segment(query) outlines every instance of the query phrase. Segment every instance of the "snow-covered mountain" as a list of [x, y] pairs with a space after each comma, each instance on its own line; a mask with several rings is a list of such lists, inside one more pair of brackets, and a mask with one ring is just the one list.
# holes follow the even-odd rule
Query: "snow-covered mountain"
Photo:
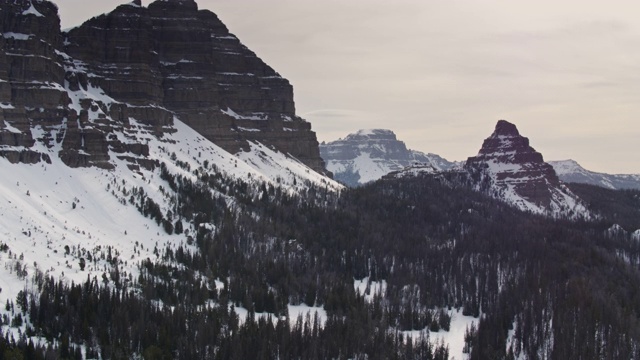
[[463, 168], [470, 174], [474, 188], [496, 198], [504, 200], [525, 211], [557, 217], [582, 218], [587, 218], [591, 216], [582, 201], [565, 186], [559, 179], [552, 166], [544, 161], [542, 155], [530, 146], [528, 138], [521, 136], [515, 125], [504, 120], [499, 120], [492, 135], [485, 140], [477, 156], [468, 158]]
[[2, 2], [0, 47], [0, 154], [13, 162], [32, 163], [48, 159], [33, 149], [35, 142], [40, 142], [51, 148], [55, 142], [63, 145], [57, 155], [68, 165], [74, 167], [95, 166], [113, 168], [111, 150], [128, 159], [132, 166], [152, 166], [145, 158], [149, 150], [145, 142], [130, 136], [123, 138], [115, 134], [122, 128], [128, 128], [132, 119], [152, 130], [153, 134], [160, 137], [171, 132], [174, 119], [178, 119], [228, 152], [252, 151], [251, 144], [257, 142], [297, 159], [318, 173], [325, 173], [324, 163], [319, 155], [317, 139], [309, 123], [296, 115], [291, 84], [243, 45], [211, 11], [199, 9], [194, 0], [154, 1], [144, 8], [139, 0], [119, 6], [111, 12], [92, 18], [78, 27], [61, 32], [56, 4], [45, 0]]
[[553, 166], [559, 178], [564, 182], [584, 183], [617, 190], [624, 189], [640, 189], [640, 174], [612, 174], [600, 173], [587, 170], [573, 160], [564, 160], [562, 161], [549, 161], [548, 163]]
[[[94, 276], [107, 282], [111, 280], [110, 271], [135, 275], [142, 259], [157, 259], [158, 249], [188, 247], [199, 225], [176, 212], [177, 192], [173, 187], [192, 186], [190, 182], [210, 185], [205, 193], [220, 200], [230, 209], [236, 208], [239, 196], [250, 201], [263, 195], [261, 189], [278, 187], [291, 194], [315, 188], [336, 192], [344, 187], [326, 176], [315, 137], [308, 123], [295, 115], [290, 84], [239, 42], [210, 11], [198, 11], [194, 1], [158, 1], [145, 8], [134, 1], [62, 34], [55, 3], [40, 1], [3, 2], [0, 14], [0, 147], [0, 241], [4, 252], [0, 252], [0, 303], [15, 299], [17, 292], [30, 285], [29, 276], [42, 274], [78, 282]], [[168, 181], [168, 177], [182, 179], [178, 184]]]
[[328, 170], [333, 173], [335, 179], [349, 186], [358, 186], [378, 179], [391, 172], [402, 170], [406, 167], [419, 165], [423, 167], [433, 168], [438, 171], [452, 169], [456, 164], [434, 154], [427, 154], [417, 151], [408, 149], [404, 143], [398, 139], [393, 131], [382, 129], [371, 129], [369, 130], [360, 130], [341, 139], [320, 145], [320, 153], [326, 164]]
[[[340, 185], [308, 168], [299, 162], [258, 143], [252, 144], [252, 151], [235, 156], [217, 146], [180, 121], [175, 120], [171, 133], [159, 139], [139, 124], [132, 124], [133, 131], [119, 132], [119, 136], [135, 136], [145, 139], [149, 146], [148, 161], [166, 164], [152, 169], [140, 168], [132, 172], [127, 160], [113, 160], [113, 169], [103, 169], [98, 167], [72, 168], [64, 164], [56, 154], [60, 149], [59, 143], [50, 149], [36, 142], [36, 150], [49, 155], [52, 163], [41, 162], [36, 164], [12, 164], [5, 158], [0, 158], [0, 241], [9, 248], [10, 254], [0, 254], [0, 302], [15, 299], [16, 293], [25, 287], [24, 274], [34, 275], [38, 272], [78, 283], [86, 279], [88, 275], [99, 279], [112, 268], [112, 258], [119, 258], [116, 266], [122, 274], [137, 274], [139, 262], [146, 258], [157, 259], [157, 249], [187, 247], [188, 236], [195, 234], [195, 230], [180, 214], [171, 215], [175, 201], [175, 193], [161, 174], [163, 166], [172, 174], [196, 181], [204, 176], [217, 176], [247, 182], [252, 189], [257, 189], [262, 185], [283, 186], [291, 191], [303, 190], [311, 184], [336, 190], [340, 189]], [[140, 198], [149, 199], [159, 206], [163, 219], [173, 224], [183, 220], [183, 232], [169, 234], [160, 223], [144, 215], [139, 209], [143, 207]], [[235, 200], [232, 195], [214, 191], [233, 208]]]

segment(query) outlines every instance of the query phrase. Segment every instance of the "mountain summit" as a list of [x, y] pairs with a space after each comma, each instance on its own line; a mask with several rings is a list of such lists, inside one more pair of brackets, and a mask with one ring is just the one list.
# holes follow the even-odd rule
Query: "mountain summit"
[[391, 172], [400, 170], [418, 163], [434, 170], [446, 170], [452, 168], [455, 164], [446, 160], [436, 154], [426, 154], [418, 151], [407, 149], [405, 143], [397, 139], [396, 135], [393, 131], [385, 129], [366, 129], [348, 135], [344, 138], [320, 145], [320, 152], [327, 165], [328, 170], [332, 172], [335, 178], [349, 186], [357, 186], [378, 179]]
[[529, 139], [520, 135], [519, 131], [515, 125], [504, 120], [499, 120], [494, 131], [484, 142], [477, 156], [467, 158], [464, 168], [470, 175], [475, 188], [494, 197], [502, 199], [513, 204], [523, 210], [555, 216], [570, 217], [588, 217], [586, 209], [579, 198], [560, 182], [557, 175], [552, 166], [545, 162], [542, 155], [529, 145]]

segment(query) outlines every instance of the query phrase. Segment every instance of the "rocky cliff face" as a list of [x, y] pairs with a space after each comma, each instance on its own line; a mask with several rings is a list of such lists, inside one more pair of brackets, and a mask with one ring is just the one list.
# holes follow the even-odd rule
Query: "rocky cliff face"
[[110, 151], [136, 165], [153, 166], [144, 161], [148, 151], [143, 141], [135, 140], [140, 128], [156, 137], [171, 132], [174, 119], [180, 119], [210, 140], [232, 153], [251, 149], [250, 142], [257, 142], [298, 159], [316, 171], [326, 173], [315, 135], [308, 122], [295, 115], [292, 86], [239, 41], [211, 11], [199, 10], [194, 0], [158, 0], [145, 8], [137, 1], [117, 7], [113, 12], [93, 18], [66, 33], [61, 33], [56, 5], [44, 0], [2, 0], [2, 31], [0, 63], [0, 101], [3, 119], [8, 122], [0, 134], [0, 140], [5, 152], [34, 151], [34, 126], [40, 125], [44, 144], [49, 149], [55, 146], [59, 156], [70, 166], [111, 166]]
[[511, 203], [525, 211], [564, 217], [589, 217], [587, 211], [579, 198], [570, 192], [559, 180], [552, 166], [544, 162], [542, 155], [530, 146], [528, 138], [521, 136], [515, 125], [503, 120], [499, 120], [491, 136], [485, 140], [477, 156], [468, 158], [463, 168], [468, 172], [474, 187], [478, 190]]
[[[63, 87], [65, 71], [58, 53], [62, 46], [62, 39], [59, 30], [60, 26], [55, 5], [45, 1], [3, 0], [0, 15], [0, 104], [0, 154], [13, 162], [35, 163], [43, 160], [48, 161], [48, 155], [33, 148], [37, 138], [43, 131], [59, 124], [61, 119], [69, 115], [66, 106], [70, 101]], [[45, 136], [42, 140], [46, 146], [52, 140]]]
[[609, 174], [590, 171], [582, 167], [575, 160], [565, 160], [561, 161], [549, 161], [549, 164], [552, 165], [558, 176], [564, 182], [584, 183], [603, 187], [616, 190], [625, 189], [640, 189], [640, 174]]
[[408, 149], [404, 143], [398, 140], [396, 136], [391, 130], [379, 129], [371, 130], [362, 130], [335, 141], [320, 145], [320, 154], [327, 164], [327, 169], [333, 173], [336, 180], [340, 181], [349, 186], [357, 186], [378, 179], [391, 172], [402, 170], [406, 167], [420, 164], [435, 170], [446, 170], [456, 165], [434, 154], [428, 154]]

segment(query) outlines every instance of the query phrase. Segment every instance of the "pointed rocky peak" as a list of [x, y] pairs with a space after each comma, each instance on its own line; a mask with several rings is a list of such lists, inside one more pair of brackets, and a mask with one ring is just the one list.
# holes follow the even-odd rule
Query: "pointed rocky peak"
[[529, 139], [520, 135], [519, 131], [515, 125], [504, 120], [499, 120], [493, 133], [484, 142], [476, 158], [494, 158], [498, 161], [504, 163], [512, 162], [524, 164], [525, 163], [542, 163], [544, 162], [541, 154], [535, 151], [529, 144]]
[[496, 125], [495, 130], [484, 142], [477, 156], [469, 158], [463, 167], [471, 176], [474, 187], [478, 190], [509, 202], [523, 210], [556, 216], [581, 217], [587, 213], [581, 201], [562, 184], [552, 166], [544, 161], [542, 155], [529, 145], [529, 139], [521, 135], [515, 125], [504, 120], [500, 120]]
[[513, 124], [505, 120], [499, 120], [496, 125], [495, 130], [492, 136], [496, 136], [515, 137], [520, 136], [519, 132], [516, 126]]

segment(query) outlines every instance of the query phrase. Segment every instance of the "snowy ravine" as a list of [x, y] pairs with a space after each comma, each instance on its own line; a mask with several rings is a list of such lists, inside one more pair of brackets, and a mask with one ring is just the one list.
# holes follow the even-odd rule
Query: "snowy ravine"
[[[188, 232], [193, 230], [185, 223], [185, 234], [169, 235], [153, 220], [142, 215], [128, 200], [135, 188], [140, 188], [161, 207], [163, 214], [168, 213], [171, 194], [168, 184], [160, 178], [159, 166], [152, 171], [143, 168], [133, 171], [128, 168], [129, 163], [112, 154], [111, 161], [116, 169], [108, 170], [96, 168], [69, 168], [57, 156], [60, 143], [49, 149], [37, 141], [34, 150], [51, 155], [51, 164], [43, 162], [34, 165], [12, 164], [6, 159], [0, 157], [0, 243], [9, 249], [0, 253], [0, 301], [4, 304], [15, 299], [20, 290], [33, 288], [32, 278], [38, 273], [71, 282], [79, 283], [95, 277], [102, 283], [109, 283], [110, 271], [115, 265], [124, 279], [138, 276], [138, 264], [145, 259], [158, 260], [158, 254], [167, 247], [176, 248], [180, 246], [196, 251], [186, 243]], [[221, 149], [175, 118], [173, 131], [159, 139], [131, 118], [131, 127], [125, 133], [115, 133], [124, 140], [134, 132], [138, 141], [145, 141], [149, 146], [149, 160], [164, 162], [170, 172], [195, 180], [198, 174], [219, 172], [232, 179], [240, 179], [258, 188], [261, 183], [274, 184], [298, 193], [312, 185], [338, 192], [342, 186], [308, 168], [296, 160], [255, 143], [251, 151], [235, 156]], [[85, 264], [81, 270], [80, 262]]]

